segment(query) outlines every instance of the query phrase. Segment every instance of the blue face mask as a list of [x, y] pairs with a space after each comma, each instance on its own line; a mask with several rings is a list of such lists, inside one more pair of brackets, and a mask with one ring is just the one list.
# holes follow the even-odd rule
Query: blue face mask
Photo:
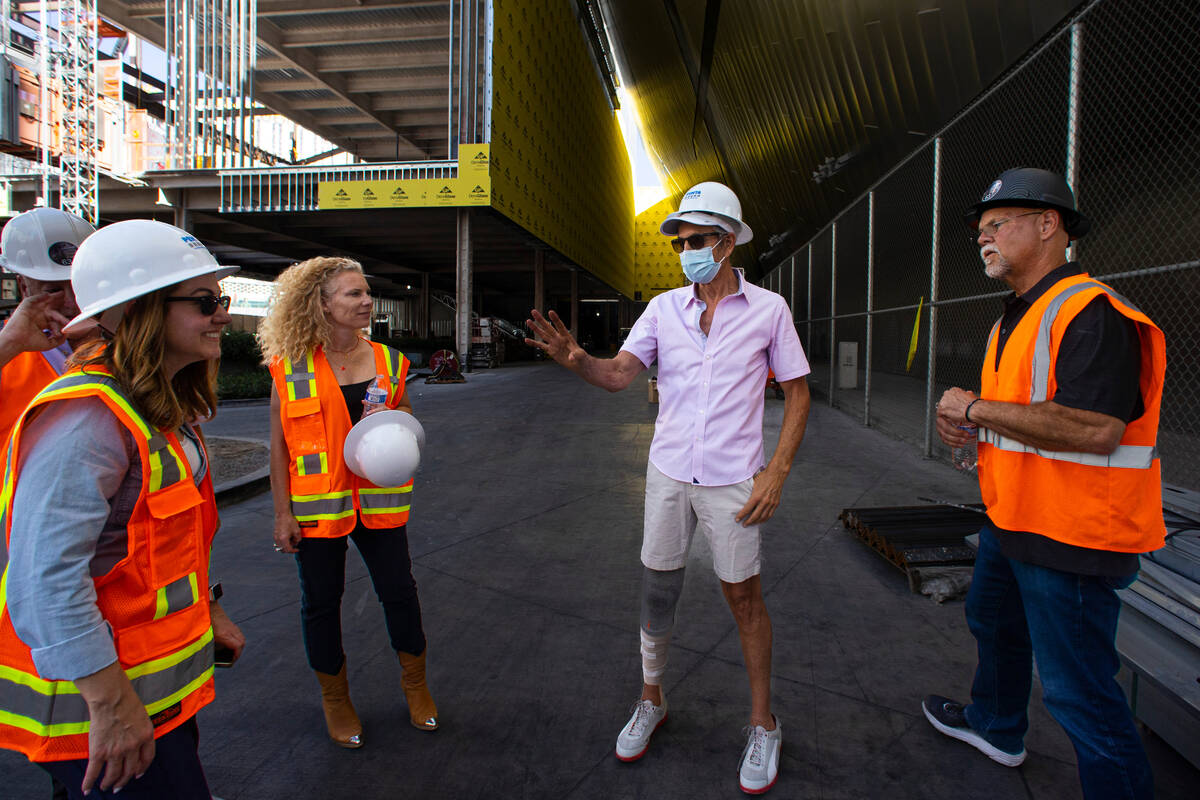
[[713, 259], [713, 246], [695, 250], [684, 250], [680, 255], [681, 264], [684, 274], [691, 282], [701, 284], [708, 284], [714, 279], [719, 271], [721, 264]]

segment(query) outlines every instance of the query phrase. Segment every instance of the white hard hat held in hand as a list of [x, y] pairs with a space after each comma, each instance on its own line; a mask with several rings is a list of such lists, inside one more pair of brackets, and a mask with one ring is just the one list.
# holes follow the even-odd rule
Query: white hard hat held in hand
[[115, 223], [102, 228], [87, 238], [75, 254], [71, 275], [72, 285], [81, 313], [63, 329], [68, 333], [81, 326], [89, 319], [111, 309], [117, 311], [105, 315], [104, 323], [114, 327], [126, 302], [155, 291], [211, 272], [219, 280], [237, 271], [239, 267], [221, 266], [197, 238], [179, 228], [158, 221], [135, 219]]
[[385, 410], [366, 416], [352, 427], [343, 446], [343, 457], [350, 471], [380, 487], [400, 487], [412, 480], [419, 466], [425, 439], [423, 427], [411, 414], [400, 410]]

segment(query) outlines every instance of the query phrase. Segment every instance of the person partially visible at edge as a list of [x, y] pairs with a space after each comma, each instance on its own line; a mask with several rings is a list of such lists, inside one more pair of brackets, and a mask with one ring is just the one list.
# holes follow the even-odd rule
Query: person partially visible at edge
[[[586, 354], [552, 310], [547, 320], [536, 308], [527, 324], [538, 338], [525, 340], [588, 382], [611, 391], [623, 390], [643, 370], [658, 362], [659, 411], [647, 468], [642, 563], [640, 645], [643, 667], [642, 693], [616, 743], [616, 758], [630, 762], [644, 755], [654, 731], [667, 717], [667, 702], [661, 686], [691, 539], [698, 527], [710, 540], [716, 575], [737, 624], [750, 686], [749, 736], [739, 766], [739, 783], [745, 793], [764, 793], [776, 781], [783, 733], [770, 705], [772, 630], [760, 583], [761, 525], [773, 517], [806, 426], [810, 400], [805, 377], [811, 371], [783, 297], [747, 282], [729, 263], [735, 245], [751, 241], [752, 231], [742, 218], [740, 201], [728, 186], [706, 181], [687, 190], [678, 211], [667, 216], [659, 230], [670, 237], [691, 285], [654, 296], [614, 358], [601, 360]], [[764, 461], [762, 430], [767, 371], [773, 370], [785, 397], [782, 432], [771, 460]]]
[[75, 257], [72, 284], [83, 310], [63, 329], [68, 336], [97, 317], [106, 341], [89, 343], [73, 354], [66, 373], [44, 387], [14, 425], [5, 476], [4, 509], [7, 557], [0, 620], [0, 746], [21, 752], [63, 784], [71, 797], [180, 798], [206, 800], [211, 796], [197, 752], [196, 712], [213, 700], [214, 646], [228, 647], [236, 660], [245, 644], [241, 632], [210, 595], [208, 575], [211, 544], [218, 522], [207, 453], [196, 422], [213, 416], [220, 332], [230, 320], [217, 280], [237, 269], [221, 267], [192, 235], [163, 223], [133, 219], [108, 226], [85, 240]]
[[1121, 602], [1115, 591], [1134, 582], [1141, 554], [1161, 547], [1165, 540], [1159, 460], [1155, 448], [1165, 368], [1163, 332], [1131, 302], [1066, 258], [1067, 245], [1088, 232], [1091, 222], [1076, 209], [1072, 190], [1059, 175], [1039, 169], [1021, 168], [1004, 171], [967, 214], [987, 274], [1012, 288], [988, 340], [979, 394], [957, 387], [945, 391], [936, 408], [936, 426], [943, 443], [956, 448], [978, 435], [978, 478], [987, 513], [966, 605], [967, 623], [978, 644], [978, 663], [968, 704], [932, 694], [923, 703], [924, 714], [938, 731], [968, 743], [1002, 765], [1017, 766], [1024, 761], [1033, 657], [1036, 661], [1046, 707], [1072, 740], [1085, 799], [1153, 797], [1153, 777], [1129, 707], [1115, 677], [1120, 664], [1114, 641]]
[[0, 330], [0, 442], [6, 441], [17, 419], [34, 396], [54, 378], [63, 373], [67, 358], [85, 341], [99, 335], [93, 324], [72, 329], [71, 337], [64, 335], [61, 328], [80, 312], [70, 283], [71, 261], [78, 247], [95, 229], [77, 215], [51, 208], [38, 208], [20, 214], [7, 222], [0, 237], [0, 265], [15, 273], [22, 301]]
[[[292, 266], [277, 277], [275, 296], [257, 336], [273, 379], [271, 399], [271, 483], [275, 514], [274, 541], [276, 551], [295, 555], [301, 584], [301, 623], [306, 655], [319, 683], [328, 734], [340, 747], [357, 748], [364, 743], [362, 726], [350, 698], [341, 627], [341, 600], [344, 592], [347, 539], [353, 540], [369, 571], [383, 610], [391, 646], [397, 653], [412, 726], [431, 732], [439, 727], [437, 709], [425, 682], [426, 644], [416, 583], [413, 578], [406, 530], [414, 482], [398, 487], [378, 487], [351, 472], [343, 459], [343, 446], [350, 429], [363, 415], [385, 408], [412, 412], [405, 381], [410, 362], [400, 351], [365, 338], [362, 331], [371, 324], [373, 300], [360, 264], [347, 258], [317, 257]], [[364, 395], [380, 375], [387, 393], [381, 406], [366, 408]]]

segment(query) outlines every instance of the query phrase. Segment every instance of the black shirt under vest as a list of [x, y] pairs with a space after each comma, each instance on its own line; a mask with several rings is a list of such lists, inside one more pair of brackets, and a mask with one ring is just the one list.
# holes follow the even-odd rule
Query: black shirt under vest
[[[1137, 324], [1113, 308], [1103, 295], [1088, 303], [1066, 327], [1055, 362], [1056, 393], [1051, 400], [1059, 405], [1106, 414], [1128, 422], [1142, 416], [1144, 407], [1139, 388], [1141, 358]], [[1020, 561], [1076, 574], [1118, 577], [1130, 575], [1138, 569], [1138, 555], [1070, 545], [1039, 534], [1001, 529], [992, 522], [1004, 556]], [[1034, 303], [1059, 280], [1084, 273], [1076, 262], [1068, 262], [1049, 273], [1024, 294], [1010, 293], [1003, 301], [1004, 311], [997, 337], [996, 368], [1005, 345], [1015, 327]]]

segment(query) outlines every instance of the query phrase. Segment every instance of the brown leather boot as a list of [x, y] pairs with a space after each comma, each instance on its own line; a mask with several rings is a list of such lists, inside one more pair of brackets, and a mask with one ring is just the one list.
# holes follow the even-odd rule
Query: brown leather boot
[[424, 651], [418, 657], [401, 651], [397, 653], [402, 666], [402, 686], [408, 703], [412, 725], [418, 729], [432, 731], [438, 729], [437, 709], [426, 684], [425, 677], [426, 656]]
[[340, 746], [347, 748], [359, 748], [363, 745], [362, 727], [350, 698], [346, 672], [347, 668], [345, 661], [337, 675], [332, 675], [315, 671], [321, 690], [323, 708], [327, 727], [330, 738]]

